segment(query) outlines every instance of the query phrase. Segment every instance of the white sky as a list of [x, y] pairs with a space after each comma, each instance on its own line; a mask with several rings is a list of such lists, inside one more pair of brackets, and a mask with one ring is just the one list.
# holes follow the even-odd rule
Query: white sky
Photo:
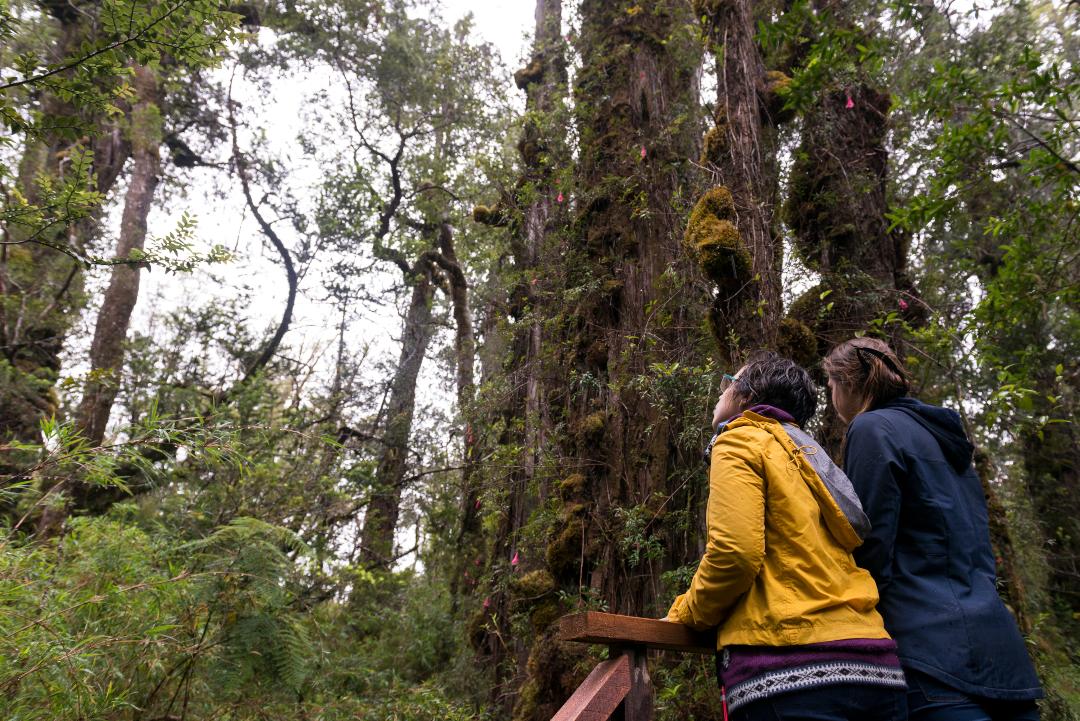
[[[197, 270], [189, 274], [168, 274], [159, 269], [142, 274], [140, 295], [132, 323], [132, 331], [149, 333], [164, 314], [186, 307], [198, 307], [212, 300], [233, 298], [243, 286], [251, 287], [255, 301], [249, 311], [252, 330], [275, 327], [284, 306], [287, 288], [282, 267], [245, 206], [238, 188], [225, 186], [219, 171], [201, 170], [193, 173], [190, 186], [170, 192], [164, 208], [161, 188], [158, 203], [149, 220], [150, 236], [163, 236], [173, 229], [183, 211], [197, 218], [201, 249], [220, 243], [236, 255], [231, 263]], [[261, 97], [254, 86], [237, 73], [233, 93], [253, 115], [252, 124], [264, 126], [272, 151], [291, 160], [290, 181], [294, 195], [309, 199], [320, 181], [319, 168], [310, 163], [304, 168], [297, 138], [304, 129], [304, 108], [310, 93], [329, 84], [327, 79], [315, 77], [281, 79], [273, 85], [270, 98]], [[533, 24], [534, 1], [499, 3], [472, 0], [446, 0], [442, 14], [448, 26], [472, 12], [475, 40], [494, 44], [511, 74], [528, 50]], [[319, 302], [318, 276], [312, 273], [305, 285], [310, 294], [301, 293], [285, 343], [295, 352], [289, 356], [331, 363], [335, 345], [336, 308]], [[396, 337], [401, 320], [392, 304], [370, 309], [358, 308], [351, 328], [355, 352], [364, 344], [371, 344], [374, 358], [397, 356]], [[89, 309], [69, 346], [65, 375], [76, 376], [87, 371], [86, 356], [97, 308]], [[124, 188], [118, 188], [106, 227], [110, 229], [102, 243], [107, 249], [115, 243]], [[107, 269], [95, 269], [87, 280], [93, 298], [98, 299], [107, 279]], [[284, 222], [274, 227], [288, 244], [289, 227]], [[425, 376], [432, 376], [435, 363], [426, 363]], [[422, 387], [433, 388], [435, 378], [426, 377]], [[508, 77], [513, 95], [520, 95]], [[256, 199], [267, 189], [255, 190]], [[228, 77], [230, 67], [219, 71]]]

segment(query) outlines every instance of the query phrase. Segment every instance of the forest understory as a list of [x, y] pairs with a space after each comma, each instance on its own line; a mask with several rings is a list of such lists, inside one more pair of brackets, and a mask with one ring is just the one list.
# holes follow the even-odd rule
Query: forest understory
[[[657, 618], [687, 585], [704, 548], [708, 422], [721, 380], [755, 349], [775, 349], [811, 370], [822, 396], [809, 430], [838, 458], [845, 430], [825, 391], [821, 360], [835, 344], [859, 335], [886, 339], [914, 373], [914, 396], [958, 411], [972, 440], [988, 505], [1000, 592], [1021, 627], [1045, 688], [1043, 719], [1080, 721], [1080, 15], [1062, 0], [653, 0], [536, 0], [529, 37], [512, 58], [480, 31], [502, 12], [494, 3], [426, 0], [254, 0], [0, 0], [0, 718], [22, 721], [549, 720], [604, 653], [557, 639], [557, 619], [583, 609]], [[712, 659], [661, 652], [650, 658], [659, 720], [724, 718]]]

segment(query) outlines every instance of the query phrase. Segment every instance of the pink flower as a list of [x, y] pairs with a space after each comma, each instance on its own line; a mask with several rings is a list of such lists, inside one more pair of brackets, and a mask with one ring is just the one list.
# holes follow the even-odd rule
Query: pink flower
[[640, 155], [642, 159], [646, 158], [647, 152], [645, 146], [642, 146], [640, 151]]
[[644, 80], [643, 81], [646, 79], [646, 75], [645, 71], [640, 71], [639, 76], [640, 80]]
[[479, 510], [481, 507], [481, 500], [479, 499], [478, 498], [475, 502], [475, 509]]
[[850, 109], [854, 108], [854, 104], [853, 100], [850, 95], [848, 92], [845, 108]]
[[490, 597], [486, 597], [483, 602], [482, 607], [485, 609], [489, 608], [491, 604]]
[[906, 311], [908, 309], [909, 305], [904, 299], [900, 299], [898, 303], [899, 303], [899, 306], [902, 311]]
[[512, 559], [511, 560], [511, 566], [514, 567], [518, 566], [520, 561], [518, 552], [516, 550], [515, 553]]
[[557, 197], [556, 200], [558, 203], [562, 203], [564, 200], [564, 196], [562, 192], [559, 192]]
[[533, 278], [530, 284], [534, 286], [537, 284], [538, 280], [538, 278]]

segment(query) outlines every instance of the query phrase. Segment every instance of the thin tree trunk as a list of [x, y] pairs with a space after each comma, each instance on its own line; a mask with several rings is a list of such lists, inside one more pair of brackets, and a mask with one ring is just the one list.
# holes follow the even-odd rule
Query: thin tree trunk
[[415, 406], [416, 383], [434, 329], [430, 319], [434, 288], [430, 268], [425, 268], [414, 274], [412, 294], [403, 327], [401, 352], [391, 387], [382, 437], [383, 448], [376, 471], [375, 484], [365, 512], [361, 534], [359, 561], [370, 568], [389, 568], [394, 558], [394, 538], [401, 502]]
[[[40, 422], [58, 411], [54, 388], [59, 375], [61, 354], [67, 330], [78, 316], [85, 300], [82, 293], [83, 275], [80, 263], [44, 243], [32, 242], [4, 252], [0, 259], [4, 314], [0, 328], [3, 337], [0, 346], [0, 446], [9, 441], [34, 444], [41, 443]], [[40, 174], [59, 179], [71, 173], [71, 151], [75, 142], [65, 137], [28, 142], [19, 170], [20, 189], [31, 204], [39, 201], [35, 178]], [[92, 141], [93, 166], [92, 174], [96, 191], [108, 196], [131, 151], [120, 123], [101, 119], [95, 124], [103, 130]], [[70, 226], [48, 231], [38, 239], [83, 252], [98, 229], [99, 212]], [[67, 57], [78, 51], [88, 32], [79, 13], [56, 12], [59, 25], [55, 57]], [[0, 452], [0, 482], [18, 479], [20, 471], [33, 462], [26, 452]], [[74, 112], [68, 103], [47, 92], [41, 98], [41, 113], [63, 125], [63, 119]], [[26, 240], [17, 236], [7, 240]]]
[[[138, 298], [140, 267], [134, 264], [121, 264], [114, 267], [100, 308], [90, 352], [91, 369], [75, 419], [79, 432], [94, 446], [103, 441], [112, 406], [118, 391], [126, 337], [131, 315]], [[116, 259], [129, 258], [132, 252], [143, 249], [147, 231], [147, 218], [153, 203], [161, 168], [159, 149], [161, 138], [158, 83], [154, 70], [140, 66], [135, 68], [135, 86], [138, 99], [130, 114], [133, 163], [125, 200], [116, 252]], [[70, 503], [49, 504], [43, 510], [37, 525], [39, 535], [48, 536], [58, 532], [65, 517], [73, 509], [100, 512], [121, 497], [117, 488], [86, 485], [73, 475], [58, 482], [70, 484]], [[52, 492], [63, 486], [46, 480]]]
[[773, 220], [778, 178], [776, 124], [781, 114], [769, 112], [766, 102], [770, 95], [765, 66], [755, 38], [756, 27], [752, 3], [746, 0], [711, 5], [716, 9], [704, 18], [704, 27], [715, 56], [718, 84], [713, 127], [705, 137], [704, 159], [714, 170], [720, 186], [729, 190], [734, 208], [733, 222], [739, 236], [736, 242], [749, 252], [750, 263], [746, 271], [730, 278], [729, 263], [717, 262], [717, 240], [699, 232], [687, 233], [696, 244], [714, 242], [714, 247], [695, 247], [704, 270], [721, 287], [713, 307], [712, 326], [728, 366], [737, 365], [742, 354], [763, 347], [777, 346], [779, 322], [782, 312], [781, 291], [781, 247]]
[[[137, 264], [115, 265], [100, 309], [90, 352], [91, 375], [85, 387], [83, 398], [76, 415], [76, 423], [86, 439], [95, 445], [102, 443], [111, 409], [117, 393], [126, 337], [132, 313], [138, 298], [141, 271]], [[147, 220], [160, 177], [160, 128], [144, 127], [132, 131], [140, 134], [133, 138], [133, 163], [121, 223], [115, 257], [122, 260], [143, 249], [147, 232]], [[158, 91], [156, 74], [150, 68], [136, 67], [135, 84], [139, 99], [132, 111], [133, 118], [149, 118], [158, 112]]]

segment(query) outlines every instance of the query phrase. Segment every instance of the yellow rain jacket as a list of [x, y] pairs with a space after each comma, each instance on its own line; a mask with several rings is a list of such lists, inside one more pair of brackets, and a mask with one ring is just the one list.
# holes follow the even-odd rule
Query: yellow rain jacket
[[701, 630], [718, 626], [717, 645], [787, 646], [857, 638], [889, 638], [876, 607], [879, 596], [871, 574], [856, 566], [850, 552], [862, 542], [822, 481], [778, 421], [748, 411], [729, 423], [712, 448], [707, 516], [708, 539], [706, 549], [688, 591], [676, 598], [666, 618]]

